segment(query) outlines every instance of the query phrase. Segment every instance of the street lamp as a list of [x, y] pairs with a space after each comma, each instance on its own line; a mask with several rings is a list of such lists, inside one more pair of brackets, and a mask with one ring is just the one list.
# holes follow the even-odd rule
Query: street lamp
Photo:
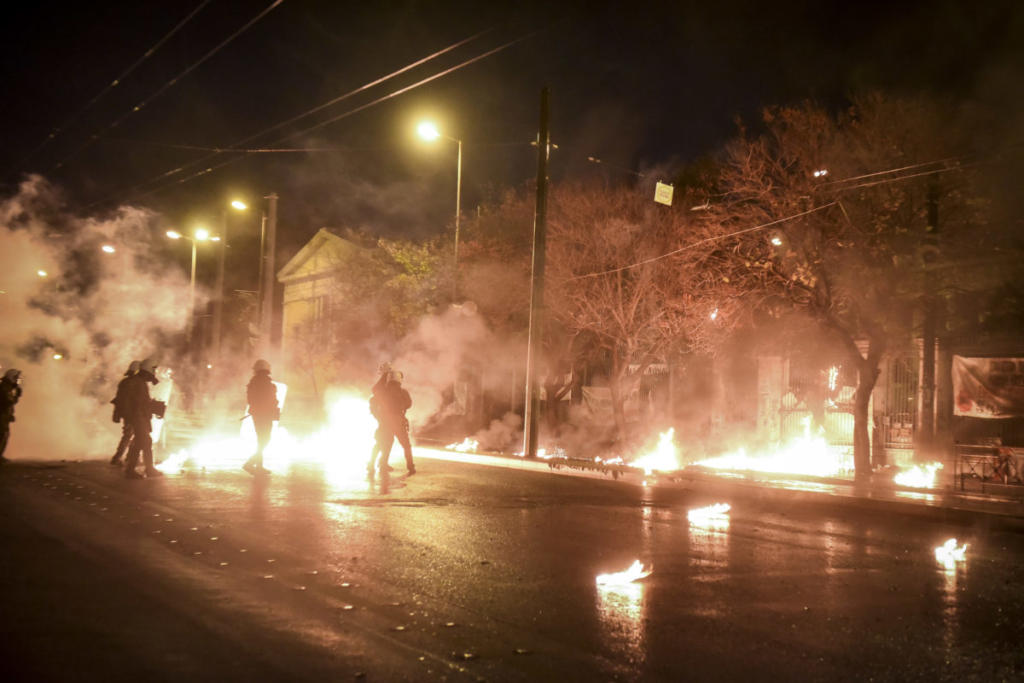
[[417, 126], [417, 133], [424, 140], [430, 142], [442, 137], [457, 144], [457, 180], [455, 222], [453, 284], [453, 300], [457, 300], [458, 292], [458, 270], [459, 236], [461, 208], [461, 179], [462, 157], [462, 140], [442, 134], [434, 123], [425, 120]]
[[191, 237], [174, 230], [170, 230], [165, 233], [167, 237], [174, 240], [185, 239], [191, 243], [191, 261], [189, 295], [190, 304], [189, 309], [190, 313], [189, 322], [187, 330], [187, 340], [191, 343], [193, 331], [196, 269], [197, 251], [197, 242], [204, 241], [220, 241], [220, 238], [216, 236], [211, 236], [208, 230], [201, 228], [197, 228]]

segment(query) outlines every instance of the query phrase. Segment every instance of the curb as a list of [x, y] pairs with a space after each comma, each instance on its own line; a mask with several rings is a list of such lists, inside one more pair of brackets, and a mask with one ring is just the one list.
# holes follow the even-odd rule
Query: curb
[[829, 507], [840, 505], [858, 506], [878, 513], [925, 517], [950, 524], [971, 525], [983, 520], [988, 527], [1024, 532], [1024, 503], [1019, 499], [967, 496], [940, 489], [912, 489], [907, 487], [870, 485], [859, 487], [847, 480], [809, 477], [794, 477], [783, 480], [754, 475], [716, 474], [703, 469], [686, 469], [676, 473], [645, 476], [641, 470], [624, 465], [612, 465], [562, 457], [532, 460], [504, 454], [462, 452], [417, 445], [417, 454], [426, 458], [512, 469], [602, 479], [640, 486], [698, 491], [712, 495], [741, 496], [768, 502]]

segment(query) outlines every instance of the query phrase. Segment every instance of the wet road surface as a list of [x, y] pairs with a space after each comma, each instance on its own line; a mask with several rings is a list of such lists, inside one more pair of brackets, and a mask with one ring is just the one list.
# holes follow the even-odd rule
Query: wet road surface
[[[158, 479], [131, 482], [103, 462], [15, 464], [0, 469], [0, 516], [3, 622], [2, 660], [18, 680], [514, 680], [796, 680], [988, 681], [1024, 679], [1024, 536], [992, 526], [984, 515], [964, 525], [882, 513], [868, 507], [708, 497], [696, 483], [691, 490], [649, 488], [622, 482], [489, 467], [421, 458], [415, 477], [368, 481], [359, 467], [297, 467], [258, 481], [239, 471], [188, 471]], [[654, 572], [640, 583], [597, 587], [596, 575], [624, 570], [637, 558]], [[966, 560], [947, 568], [935, 560], [934, 549], [952, 536], [968, 544]], [[720, 501], [733, 505], [725, 519], [690, 522], [688, 511]]]

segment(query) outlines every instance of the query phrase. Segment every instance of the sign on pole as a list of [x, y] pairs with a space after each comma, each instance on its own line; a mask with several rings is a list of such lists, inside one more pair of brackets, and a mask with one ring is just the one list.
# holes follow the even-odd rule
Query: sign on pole
[[654, 201], [668, 206], [672, 206], [674, 188], [672, 185], [663, 183], [658, 180], [656, 187]]

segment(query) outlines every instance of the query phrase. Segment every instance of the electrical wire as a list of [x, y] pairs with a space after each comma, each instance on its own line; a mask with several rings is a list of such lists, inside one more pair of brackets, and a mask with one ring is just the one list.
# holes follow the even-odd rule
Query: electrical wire
[[485, 58], [491, 56], [535, 35], [538, 32], [533, 32], [507, 42], [501, 45], [426, 78], [392, 92], [373, 101], [316, 124], [300, 131], [295, 132], [277, 140], [274, 144], [317, 130], [375, 105], [391, 99], [472, 64]]
[[25, 163], [52, 141], [94, 105], [111, 90], [121, 84], [130, 74], [150, 57], [213, 0], [203, 0], [191, 12], [153, 45], [140, 57], [91, 99], [80, 109], [51, 131], [44, 140], [19, 161], [15, 166], [20, 166]]
[[892, 169], [864, 174], [841, 179], [823, 182], [819, 185], [824, 186], [839, 184], [859, 180], [867, 178], [896, 173], [941, 164], [960, 161], [966, 158], [966, 156], [957, 156], [938, 160], [920, 163]]
[[[501, 45], [446, 69], [366, 103], [302, 130], [291, 133], [270, 143], [276, 145], [295, 137], [307, 134], [398, 96], [472, 64], [531, 37], [538, 32], [534, 32], [507, 42]], [[183, 184], [201, 176], [205, 175], [244, 158], [242, 155], [213, 166], [203, 169], [185, 178], [177, 179], [172, 183], [152, 189], [137, 196], [137, 198], [146, 197], [175, 184]]]
[[704, 244], [760, 230], [823, 210], [838, 204], [837, 200], [828, 203], [799, 213], [762, 224], [730, 233], [702, 239], [661, 255], [649, 258], [642, 261], [612, 269], [573, 276], [565, 279], [565, 282], [611, 274], [642, 266], [674, 255]]
[[110, 130], [117, 127], [130, 116], [144, 108], [156, 98], [181, 80], [212, 57], [281, 4], [285, 0], [273, 0], [269, 5], [220, 43], [180, 73], [169, 80], [162, 86], [104, 128], [91, 135], [88, 140], [54, 165], [50, 170], [51, 171], [61, 168], [68, 161], [96, 142], [96, 140]]
[[[217, 151], [159, 174], [129, 188], [124, 193], [131, 194], [153, 183], [159, 182], [177, 174], [183, 173], [188, 169], [207, 162], [224, 153], [234, 151], [237, 146], [245, 144], [263, 136], [287, 124], [300, 120], [329, 106], [335, 104], [377, 85], [381, 84], [404, 73], [410, 69], [428, 62], [470, 42], [488, 33], [489, 29], [456, 42], [397, 70], [347, 92], [333, 99], [315, 106], [310, 109], [287, 120], [235, 141], [227, 148], [215, 148]], [[211, 171], [221, 165], [204, 169], [195, 176], [189, 176], [188, 180]], [[147, 196], [163, 187], [147, 191], [140, 196]], [[90, 207], [108, 200], [110, 196], [89, 205]]]

